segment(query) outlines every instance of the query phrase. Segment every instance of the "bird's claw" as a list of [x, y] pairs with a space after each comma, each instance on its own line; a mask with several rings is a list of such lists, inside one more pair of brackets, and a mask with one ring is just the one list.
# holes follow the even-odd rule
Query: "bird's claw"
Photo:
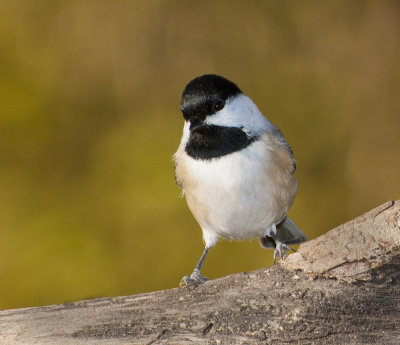
[[202, 276], [200, 272], [196, 267], [190, 277], [188, 276], [184, 276], [181, 281], [179, 285], [179, 287], [181, 287], [193, 285], [197, 285], [205, 282], [208, 281], [208, 278]]
[[285, 259], [288, 255], [286, 251], [289, 250], [296, 252], [294, 249], [283, 243], [278, 241], [276, 244], [276, 247], [274, 253], [274, 265], [279, 257], [280, 261], [281, 260]]

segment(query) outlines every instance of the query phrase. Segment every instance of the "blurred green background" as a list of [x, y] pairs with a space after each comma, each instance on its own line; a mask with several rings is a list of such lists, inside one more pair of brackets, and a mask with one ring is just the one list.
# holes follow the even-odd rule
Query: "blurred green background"
[[[294, 151], [298, 168], [299, 192], [289, 215], [312, 238], [388, 200], [399, 198], [400, 106], [400, 1], [382, 1], [172, 1], [0, 0], [0, 241], [0, 309], [58, 303], [91, 297], [123, 295], [176, 287], [182, 276], [191, 272], [203, 249], [200, 228], [192, 217], [174, 182], [172, 156], [179, 144], [183, 123], [179, 109], [180, 95], [187, 82], [202, 73], [218, 73], [236, 82], [270, 120], [280, 127]], [[263, 250], [254, 240], [240, 243], [221, 241], [210, 253], [202, 271], [210, 278], [272, 265], [272, 251]]]

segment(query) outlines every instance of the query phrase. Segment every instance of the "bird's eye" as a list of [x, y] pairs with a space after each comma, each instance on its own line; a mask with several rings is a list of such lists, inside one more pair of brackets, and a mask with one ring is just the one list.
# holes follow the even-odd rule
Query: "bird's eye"
[[224, 108], [225, 104], [225, 102], [223, 100], [219, 99], [213, 101], [213, 105], [212, 106], [214, 111], [216, 112]]

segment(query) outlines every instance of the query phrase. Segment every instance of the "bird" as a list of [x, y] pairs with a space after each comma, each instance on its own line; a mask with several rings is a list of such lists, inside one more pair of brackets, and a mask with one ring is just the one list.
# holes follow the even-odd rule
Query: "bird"
[[274, 261], [286, 258], [288, 250], [294, 250], [288, 246], [307, 241], [307, 237], [299, 227], [287, 217], [287, 213], [294, 201], [297, 190], [296, 165], [292, 150], [280, 130], [263, 115], [253, 101], [241, 91], [236, 84], [222, 76], [214, 74], [205, 74], [192, 79], [183, 90], [180, 107], [184, 120], [183, 134], [178, 148], [173, 157], [176, 183], [181, 188], [191, 212], [201, 227], [205, 248], [192, 274], [181, 279], [180, 286], [196, 285], [209, 280], [201, 274], [201, 269], [208, 252], [222, 238], [230, 240], [242, 240], [258, 238], [262, 247], [274, 249]]

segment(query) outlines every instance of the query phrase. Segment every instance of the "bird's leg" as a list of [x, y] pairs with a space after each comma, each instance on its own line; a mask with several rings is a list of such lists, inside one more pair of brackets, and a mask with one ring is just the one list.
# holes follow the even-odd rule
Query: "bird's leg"
[[192, 285], [196, 285], [204, 282], [208, 280], [207, 278], [202, 276], [200, 272], [200, 271], [210, 247], [206, 247], [203, 252], [194, 270], [190, 276], [184, 276], [181, 281], [179, 285], [180, 287], [185, 286]]
[[274, 257], [273, 255], [275, 265], [277, 258], [280, 258], [281, 260], [285, 259], [287, 256], [286, 250], [290, 250], [295, 252], [295, 250], [279, 240], [277, 235], [277, 231], [276, 224], [273, 224], [268, 232], [268, 236], [272, 238], [274, 240], [275, 244]]

